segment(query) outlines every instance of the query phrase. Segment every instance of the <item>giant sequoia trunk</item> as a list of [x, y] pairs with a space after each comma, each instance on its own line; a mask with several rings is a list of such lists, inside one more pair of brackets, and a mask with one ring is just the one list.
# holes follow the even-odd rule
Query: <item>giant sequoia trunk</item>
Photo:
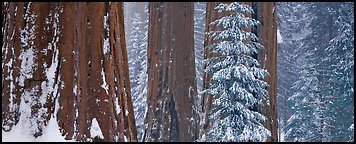
[[266, 104], [259, 107], [260, 112], [267, 117], [267, 121], [265, 123], [265, 127], [271, 131], [272, 137], [267, 138], [267, 141], [272, 141], [277, 142], [277, 129], [278, 125], [277, 112], [277, 3], [273, 2], [257, 2], [254, 4], [255, 18], [262, 24], [257, 26], [257, 36], [259, 39], [259, 41], [265, 48], [261, 50], [258, 56], [259, 61], [262, 67], [268, 71], [270, 75], [265, 78], [265, 80], [269, 85], [268, 89], [267, 87], [269, 98], [269, 105], [267, 102], [263, 102]]
[[191, 141], [195, 140], [197, 131], [196, 126], [197, 118], [193, 111], [193, 101], [197, 95], [196, 89], [195, 72], [195, 65], [194, 42], [193, 37], [194, 33], [193, 8], [194, 6], [192, 2], [186, 3], [158, 2], [149, 4], [149, 8], [148, 53], [148, 80], [147, 99], [148, 111], [146, 115], [145, 124], [144, 141]]
[[[16, 125], [21, 124], [24, 130], [29, 129], [29, 133], [36, 137], [41, 136], [49, 121], [54, 119], [65, 139], [74, 139], [78, 141], [136, 141], [136, 131], [131, 100], [128, 67], [125, 43], [123, 19], [123, 3], [24, 3], [2, 3], [2, 14], [4, 22], [2, 23], [3, 41], [2, 53], [3, 63], [7, 63], [6, 69], [3, 65], [2, 76], [2, 129], [9, 132]], [[103, 133], [95, 135], [94, 131]]]

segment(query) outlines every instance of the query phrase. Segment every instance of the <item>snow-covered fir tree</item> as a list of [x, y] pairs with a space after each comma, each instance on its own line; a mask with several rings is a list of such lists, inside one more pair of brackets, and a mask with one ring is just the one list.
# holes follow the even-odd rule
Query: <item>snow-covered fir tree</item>
[[130, 32], [130, 36], [128, 40], [128, 53], [129, 61], [128, 59], [129, 64], [130, 74], [130, 81], [134, 83], [131, 83], [132, 90], [137, 84], [135, 78], [137, 78], [137, 73], [141, 70], [140, 65], [138, 62], [137, 56], [138, 56], [141, 49], [142, 37], [142, 35], [140, 27], [141, 19], [139, 13], [135, 12], [133, 17], [132, 18], [132, 26]]
[[[303, 11], [302, 17], [306, 18], [302, 21], [305, 25], [301, 28], [308, 30], [308, 33], [299, 33], [299, 35], [304, 35], [299, 38], [303, 45], [295, 45], [295, 48], [299, 49], [300, 53], [297, 57], [302, 60], [298, 81], [293, 84], [294, 94], [288, 99], [294, 103], [292, 108], [293, 115], [289, 118], [287, 122], [286, 141], [329, 141], [327, 139], [330, 134], [330, 130], [328, 126], [330, 125], [330, 120], [333, 119], [328, 110], [331, 106], [330, 99], [326, 98], [329, 94], [325, 86], [325, 78], [324, 76], [326, 71], [321, 69], [325, 63], [321, 63], [322, 59], [325, 55], [324, 50], [326, 45], [320, 44], [316, 44], [316, 41], [320, 42], [329, 35], [327, 34], [320, 35], [321, 29], [325, 29], [325, 21], [318, 20], [319, 16], [317, 12], [315, 12], [315, 3], [303, 3], [296, 6]], [[314, 25], [309, 25], [312, 21]], [[316, 27], [312, 27], [315, 25], [320, 25]], [[298, 36], [298, 33], [293, 34]]]
[[[281, 77], [281, 79], [285, 79], [287, 83], [292, 84], [286, 89], [292, 89], [287, 92], [292, 92], [290, 97], [288, 98], [288, 102], [292, 103], [291, 107], [293, 115], [288, 118], [286, 127], [284, 127], [285, 135], [285, 141], [303, 141], [310, 140], [316, 137], [321, 135], [317, 135], [318, 122], [316, 121], [315, 117], [321, 114], [315, 111], [319, 110], [320, 99], [321, 95], [315, 93], [320, 90], [318, 77], [316, 77], [315, 65], [311, 59], [313, 59], [315, 55], [315, 49], [310, 50], [305, 40], [309, 37], [311, 32], [309, 26], [314, 15], [308, 11], [306, 3], [292, 3], [290, 8], [293, 14], [294, 15], [289, 17], [286, 21], [290, 23], [289, 28], [289, 35], [285, 36], [287, 41], [282, 45], [284, 49], [290, 47], [295, 50], [295, 57], [291, 56], [292, 61], [289, 63], [292, 65], [283, 65], [286, 67], [292, 67], [292, 73], [298, 77], [297, 81], [291, 77]], [[319, 103], [312, 103], [317, 100]], [[291, 43], [288, 46], [287, 42]]]
[[[302, 77], [298, 81], [294, 83], [293, 89], [299, 90], [293, 95], [288, 99], [296, 102], [292, 108], [294, 113], [287, 121], [286, 141], [297, 141], [301, 142], [306, 141], [320, 141], [322, 134], [318, 131], [321, 127], [319, 122], [322, 118], [323, 114], [321, 103], [322, 105], [319, 81], [316, 75], [316, 72], [314, 68], [315, 65], [308, 62], [305, 62], [303, 66], [305, 67], [301, 73]], [[309, 54], [309, 58], [313, 55]]]
[[269, 85], [262, 79], [269, 74], [267, 71], [261, 68], [259, 63], [252, 55], [257, 54], [258, 50], [264, 47], [258, 42], [258, 39], [254, 33], [248, 31], [248, 28], [255, 27], [259, 23], [254, 19], [244, 15], [253, 13], [253, 9], [247, 5], [236, 2], [228, 4], [221, 4], [214, 8], [220, 12], [229, 11], [231, 15], [223, 17], [210, 24], [220, 26], [224, 29], [220, 31], [214, 31], [208, 32], [208, 36], [217, 42], [208, 45], [207, 48], [212, 52], [220, 55], [206, 60], [207, 66], [206, 71], [212, 75], [209, 89], [204, 90], [208, 96], [213, 96], [213, 103], [209, 117], [214, 122], [207, 134], [203, 136], [202, 141], [265, 141], [271, 134], [269, 130], [265, 128], [262, 124], [267, 118], [257, 111], [258, 106], [262, 104], [262, 100], [266, 100], [268, 93], [266, 87]]
[[[128, 48], [128, 55], [130, 70], [131, 91], [136, 123], [138, 141], [142, 141], [143, 132], [144, 126], [144, 121], [147, 109], [146, 99], [147, 93], [147, 89], [146, 91], [148, 77], [147, 72], [147, 49], [148, 27], [148, 5], [147, 1], [144, 5], [144, 14], [141, 16], [137, 10], [132, 10], [134, 16], [132, 17], [131, 26], [129, 31]], [[137, 8], [135, 5], [133, 8]]]

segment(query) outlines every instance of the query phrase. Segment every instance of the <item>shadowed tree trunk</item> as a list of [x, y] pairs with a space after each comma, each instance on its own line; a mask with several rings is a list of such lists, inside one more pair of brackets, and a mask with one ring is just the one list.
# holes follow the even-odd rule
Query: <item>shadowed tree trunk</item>
[[[28, 132], [35, 137], [41, 136], [50, 119], [54, 119], [58, 125], [61, 133], [67, 140], [74, 139], [78, 141], [137, 141], [135, 124], [131, 99], [123, 20], [123, 3], [24, 3], [2, 3], [3, 11], [2, 11], [4, 22], [2, 23], [3, 45], [2, 51], [4, 63], [8, 63], [7, 68], [2, 70], [3, 92], [2, 100], [3, 118], [2, 129], [9, 132], [14, 125], [21, 124], [26, 129], [32, 129]], [[96, 135], [92, 132], [93, 130], [103, 132]]]
[[[277, 133], [278, 122], [277, 115], [277, 3], [273, 2], [255, 2], [254, 5], [255, 17], [261, 24], [257, 26], [257, 37], [259, 38], [260, 42], [265, 48], [261, 50], [258, 56], [259, 61], [262, 67], [268, 71], [270, 75], [265, 78], [265, 80], [269, 85], [268, 89], [267, 87], [269, 98], [269, 105], [259, 106], [259, 111], [268, 118], [265, 123], [265, 127], [271, 131], [272, 137], [267, 138], [267, 141], [278, 142]], [[264, 102], [265, 104], [268, 102]]]
[[186, 3], [159, 2], [149, 3], [149, 15], [148, 46], [148, 78], [147, 99], [148, 111], [146, 115], [145, 124], [144, 141], [192, 141], [196, 139], [197, 135], [196, 123], [198, 119], [194, 116], [193, 107], [193, 101], [197, 95], [196, 88], [195, 72], [194, 35], [194, 31], [193, 10], [194, 6], [192, 2]]

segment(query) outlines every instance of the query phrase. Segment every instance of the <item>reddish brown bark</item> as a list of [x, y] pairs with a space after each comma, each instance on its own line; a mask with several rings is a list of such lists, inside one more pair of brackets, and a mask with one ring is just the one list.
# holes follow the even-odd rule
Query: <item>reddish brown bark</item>
[[[3, 51], [4, 61], [7, 65], [2, 72], [3, 87], [2, 91], [3, 95], [2, 100], [3, 118], [3, 122], [2, 126], [3, 130], [7, 131], [11, 130], [12, 126], [18, 123], [21, 114], [20, 107], [20, 102], [22, 101], [31, 108], [31, 113], [27, 117], [35, 119], [32, 124], [39, 127], [32, 134], [36, 137], [41, 136], [43, 129], [43, 125], [47, 124], [53, 110], [51, 106], [53, 102], [49, 93], [43, 92], [47, 89], [40, 87], [47, 82], [45, 71], [50, 65], [44, 65], [51, 63], [53, 51], [54, 50], [46, 49], [53, 38], [53, 29], [46, 30], [45, 18], [56, 5], [53, 3], [41, 3], [37, 4], [25, 3], [2, 3], [3, 7], [4, 20], [3, 43], [4, 44]], [[25, 76], [20, 74], [22, 66], [30, 63], [29, 61], [33, 62], [37, 65], [30, 66], [32, 71], [27, 71], [31, 76]], [[34, 59], [30, 59], [20, 54], [28, 50], [34, 52], [36, 56]], [[21, 36], [24, 37], [29, 36], [24, 32], [25, 30], [28, 34], [32, 28], [37, 32], [32, 34], [37, 38], [28, 37], [21, 42]], [[34, 92], [24, 98], [25, 94], [33, 90]], [[35, 17], [29, 18], [34, 14], [37, 16]], [[19, 77], [27, 77], [23, 79]], [[44, 102], [40, 100], [44, 98]]]
[[[15, 82], [15, 78], [20, 74], [18, 69], [20, 65], [18, 58], [20, 54], [20, 49], [15, 47], [20, 47], [21, 41], [18, 40], [20, 36], [20, 29], [23, 28], [24, 20], [22, 17], [24, 13], [24, 9], [20, 9], [16, 12], [14, 11], [16, 7], [24, 7], [24, 3], [2, 3], [2, 16], [3, 20], [2, 25], [2, 35], [3, 33], [2, 42], [2, 61], [3, 59], [2, 68], [2, 129], [6, 131], [11, 130], [14, 125], [18, 123], [20, 114], [19, 109], [21, 94], [19, 90], [20, 88], [19, 83]], [[7, 63], [12, 60], [12, 64], [7, 66]], [[10, 102], [13, 106], [13, 109], [10, 109]], [[11, 84], [13, 84], [13, 90], [10, 88]], [[12, 68], [12, 73], [10, 72]]]
[[196, 131], [195, 127], [197, 120], [193, 115], [193, 101], [196, 96], [195, 66], [194, 45], [193, 37], [194, 35], [193, 6], [192, 2], [186, 3], [158, 2], [149, 4], [149, 8], [150, 14], [149, 18], [148, 43], [148, 81], [147, 98], [148, 110], [145, 121], [146, 124], [144, 136], [144, 141], [193, 141], [196, 137]]
[[[64, 102], [70, 102], [66, 108], [71, 111], [73, 116], [74, 111], [78, 109], [79, 116], [74, 120], [68, 120], [72, 123], [76, 122], [77, 126], [77, 132], [76, 140], [83, 140], [91, 136], [87, 128], [91, 125], [91, 119], [96, 118], [102, 130], [104, 137], [104, 141], [111, 141], [115, 140], [124, 141], [125, 137], [130, 141], [136, 141], [136, 131], [134, 121], [132, 105], [130, 93], [128, 74], [128, 68], [125, 43], [123, 20], [123, 8], [122, 3], [75, 3], [75, 6], [71, 3], [64, 3], [72, 7], [72, 11], [64, 12], [63, 16], [64, 20], [64, 27], [72, 27], [74, 30], [68, 30], [63, 37], [69, 37], [74, 36], [74, 38], [67, 43], [63, 41], [63, 48], [70, 49], [71, 45], [74, 53], [78, 53], [76, 60], [73, 61], [72, 51], [63, 50], [63, 59], [69, 58], [70, 63], [65, 63], [61, 60], [61, 68], [70, 69], [75, 67], [79, 68], [77, 72], [71, 71], [72, 75], [65, 72], [61, 73], [61, 79], [66, 83], [77, 84], [78, 89], [77, 98], [73, 98]], [[110, 50], [105, 55], [103, 48], [104, 39], [109, 39]], [[73, 94], [73, 86], [68, 86], [68, 90], [62, 90], [61, 96], [66, 95], [66, 93]], [[108, 85], [108, 92], [101, 86], [105, 81], [101, 79], [104, 72], [105, 80]], [[110, 31], [104, 29], [104, 15], [108, 17], [107, 21]], [[65, 120], [66, 115], [71, 113], [66, 110], [59, 111], [59, 116], [64, 113], [63, 118]], [[119, 104], [121, 111], [116, 111], [116, 103]], [[70, 19], [73, 13], [78, 14], [72, 19]], [[74, 73], [81, 74], [76, 77]], [[73, 128], [67, 128], [70, 132]], [[77, 79], [77, 83], [72, 82]], [[109, 37], [105, 34], [109, 33]], [[90, 12], [95, 10], [95, 13]], [[79, 103], [71, 106], [74, 103]]]
[[[12, 60], [13, 71], [11, 76], [7, 69], [3, 69], [3, 93], [2, 101], [3, 115], [3, 129], [9, 131], [13, 125], [19, 121], [19, 112], [20, 102], [30, 98], [31, 106], [31, 118], [41, 114], [41, 118], [36, 120], [39, 126], [37, 131], [32, 135], [36, 137], [42, 135], [42, 128], [47, 125], [48, 121], [51, 117], [55, 118], [65, 139], [74, 139], [78, 141], [137, 141], [133, 109], [131, 99], [129, 78], [124, 31], [123, 12], [123, 3], [112, 3], [2, 3], [4, 20], [4, 34], [3, 43], [11, 46], [6, 48], [9, 52], [3, 51], [5, 64]], [[25, 77], [24, 84], [14, 80], [19, 77], [21, 69], [20, 64], [24, 59], [19, 58], [21, 52], [32, 47], [35, 52], [34, 62], [37, 66], [32, 68], [32, 78]], [[26, 24], [30, 28], [34, 26], [36, 38], [29, 40], [28, 46], [22, 46], [20, 38], [20, 30], [24, 30]], [[47, 76], [48, 70], [56, 61], [60, 61], [55, 69], [53, 91], [42, 88], [43, 84], [50, 84], [51, 79]], [[95, 117], [103, 134], [103, 138], [91, 137], [90, 128]], [[29, 95], [20, 94], [37, 88], [36, 93]], [[33, 14], [35, 17], [24, 19], [25, 13], [29, 15]], [[46, 113], [40, 113], [40, 108], [46, 108]], [[11, 99], [15, 108], [10, 108]], [[15, 6], [17, 6], [17, 14], [15, 18]], [[14, 30], [14, 38], [9, 38]], [[13, 82], [15, 89], [9, 88]], [[108, 50], [103, 50], [106, 43]], [[46, 102], [40, 103], [44, 97]], [[54, 104], [59, 102], [59, 108]], [[38, 102], [33, 105], [31, 101]], [[14, 51], [10, 50], [14, 45]], [[7, 75], [10, 79], [4, 79]]]
[[257, 20], [262, 24], [257, 27], [257, 35], [261, 43], [265, 48], [261, 50], [259, 54], [258, 53], [258, 58], [260, 62], [262, 67], [268, 71], [270, 75], [265, 78], [265, 80], [269, 85], [268, 89], [269, 99], [270, 105], [264, 105], [260, 106], [259, 111], [263, 114], [268, 118], [265, 123], [265, 127], [271, 131], [272, 136], [267, 139], [267, 141], [274, 141], [274, 142], [278, 141], [277, 132], [278, 123], [277, 116], [277, 7], [275, 2], [257, 2], [254, 9], [257, 16]]

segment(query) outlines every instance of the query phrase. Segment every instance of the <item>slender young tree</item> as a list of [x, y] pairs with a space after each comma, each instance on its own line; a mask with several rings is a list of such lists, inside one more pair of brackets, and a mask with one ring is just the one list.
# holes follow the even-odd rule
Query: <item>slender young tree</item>
[[210, 117], [213, 123], [206, 136], [201, 137], [203, 141], [264, 141], [271, 135], [270, 131], [263, 126], [266, 117], [258, 112], [258, 105], [262, 105], [261, 101], [266, 99], [268, 95], [266, 89], [268, 84], [262, 80], [268, 75], [267, 71], [261, 68], [259, 63], [252, 55], [257, 54], [259, 50], [264, 47], [258, 42], [257, 36], [248, 29], [257, 26], [258, 22], [253, 18], [244, 16], [253, 12], [252, 8], [247, 5], [236, 2], [229, 4], [220, 4], [215, 8], [218, 12], [222, 12], [226, 11], [231, 13], [231, 15], [223, 17], [209, 24], [222, 27], [222, 30], [209, 31], [208, 36], [217, 42], [215, 42], [207, 46], [210, 51], [220, 55], [206, 60], [207, 66], [205, 71], [211, 74], [210, 84], [209, 88], [204, 91], [207, 95], [213, 97], [212, 103], [213, 105], [210, 111]]

